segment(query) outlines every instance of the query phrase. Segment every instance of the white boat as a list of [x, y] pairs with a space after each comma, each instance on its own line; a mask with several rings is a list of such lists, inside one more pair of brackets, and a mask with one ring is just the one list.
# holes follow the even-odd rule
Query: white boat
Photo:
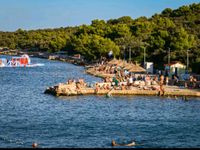
[[32, 64], [30, 58], [27, 54], [25, 54], [20, 57], [12, 57], [11, 60], [9, 60], [5, 58], [0, 58], [0, 67], [33, 67], [40, 66], [44, 66], [44, 64], [36, 64], [38, 63]]

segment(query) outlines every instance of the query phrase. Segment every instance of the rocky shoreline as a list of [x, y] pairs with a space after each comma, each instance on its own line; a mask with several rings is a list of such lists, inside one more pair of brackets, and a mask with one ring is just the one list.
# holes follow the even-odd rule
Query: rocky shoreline
[[[112, 81], [107, 81], [98, 83], [98, 82], [94, 85], [92, 86], [88, 85], [83, 82], [79, 85], [80, 81], [69, 81], [71, 82], [64, 83], [60, 83], [57, 85], [50, 87], [48, 87], [45, 91], [46, 94], [51, 94], [55, 96], [66, 96], [87, 95], [104, 95], [109, 97], [112, 95], [140, 95], [155, 96], [159, 95], [160, 96], [172, 96], [177, 97], [179, 96], [184, 98], [188, 96], [191, 97], [200, 97], [200, 89], [190, 89], [183, 87], [185, 86], [180, 86], [164, 85], [165, 90], [163, 94], [161, 93], [159, 85], [151, 85], [146, 86], [143, 81], [139, 81], [138, 80], [139, 84], [143, 84], [143, 85], [137, 85], [127, 86], [123, 85], [124, 83], [125, 82], [120, 82], [118, 86], [114, 85], [115, 83]], [[106, 80], [106, 78], [115, 78], [115, 74], [104, 73], [99, 71], [97, 71], [96, 66], [90, 67], [86, 69], [86, 73], [90, 74], [97, 77], [100, 77]], [[182, 84], [184, 83], [179, 83]]]
[[[68, 88], [66, 84], [60, 84], [55, 86], [49, 87], [45, 90], [45, 94], [51, 94], [55, 96], [68, 96], [87, 95], [103, 95], [107, 96], [116, 95], [136, 95], [157, 96], [159, 95], [159, 91], [155, 90], [147, 90], [139, 89], [123, 90], [119, 90], [115, 89], [109, 90], [101, 89], [97, 91], [93, 88], [87, 87], [77, 90], [75, 90], [69, 87]], [[165, 94], [162, 96], [187, 97], [185, 96], [194, 97], [200, 97], [200, 90], [182, 89], [177, 87], [173, 87], [172, 86], [168, 87], [165, 87]]]
[[[116, 95], [159, 95], [159, 91], [155, 90], [147, 90], [134, 88], [132, 89], [122, 89], [124, 90], [114, 89], [110, 90], [100, 89], [97, 92], [95, 88], [85, 86], [85, 87], [78, 90], [72, 88], [63, 83], [58, 83], [60, 84], [50, 87], [47, 88], [44, 93], [51, 94], [57, 96], [63, 96], [84, 95], [109, 95], [107, 94]], [[71, 57], [66, 55], [56, 55], [48, 53], [35, 52], [33, 53], [28, 53], [31, 57], [35, 57], [47, 59], [52, 60], [56, 60], [74, 64], [84, 66], [88, 65], [83, 59], [75, 57]], [[191, 96], [200, 97], [200, 90], [198, 89], [183, 89], [177, 86], [176, 87], [171, 86], [167, 87], [165, 85], [165, 92], [164, 96]], [[85, 72], [94, 76], [102, 78], [110, 77], [114, 77], [114, 74], [104, 74], [100, 72], [94, 70], [95, 67], [92, 64], [90, 67], [86, 68]], [[26, 52], [17, 52], [19, 53], [14, 52], [10, 52], [8, 53], [0, 53], [3, 55], [21, 55], [25, 53]]]

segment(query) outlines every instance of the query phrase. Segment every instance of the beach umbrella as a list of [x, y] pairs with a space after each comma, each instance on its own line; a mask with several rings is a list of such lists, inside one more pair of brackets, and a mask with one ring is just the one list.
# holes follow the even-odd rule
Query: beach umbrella
[[113, 60], [112, 58], [112, 60], [108, 62], [108, 64], [113, 65], [120, 63], [117, 61], [120, 61], [114, 58]]
[[117, 66], [122, 67], [124, 67], [126, 63], [125, 61], [121, 60], [119, 60]]
[[138, 65], [136, 65], [132, 67], [129, 71], [130, 72], [146, 72], [146, 70], [140, 66]]
[[135, 67], [135, 65], [131, 63], [126, 63], [124, 69], [129, 70]]

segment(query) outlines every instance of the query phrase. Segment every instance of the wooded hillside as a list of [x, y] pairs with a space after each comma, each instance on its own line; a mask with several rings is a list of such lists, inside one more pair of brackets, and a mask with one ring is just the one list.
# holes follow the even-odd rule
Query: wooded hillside
[[93, 20], [91, 25], [83, 25], [75, 27], [71, 27], [52, 29], [28, 30], [19, 29], [14, 32], [0, 32], [0, 47], [8, 47], [11, 49], [26, 49], [53, 52], [62, 51], [67, 51], [69, 55], [79, 53], [83, 55], [86, 59], [91, 60], [98, 59], [102, 56], [107, 56], [109, 51], [113, 51], [115, 57], [129, 59], [129, 49], [131, 52], [131, 59], [139, 63], [143, 62], [144, 47], [147, 54], [146, 60], [154, 62], [156, 68], [162, 69], [163, 64], [167, 63], [168, 52], [170, 48], [171, 61], [176, 60], [186, 64], [187, 51], [189, 48], [190, 69], [191, 67], [193, 72], [200, 73], [200, 3], [196, 4], [195, 3], [188, 6], [183, 6], [175, 10], [167, 8], [160, 14], [156, 14], [149, 18], [143, 17], [133, 19], [128, 16], [124, 16], [117, 19], [103, 20]]

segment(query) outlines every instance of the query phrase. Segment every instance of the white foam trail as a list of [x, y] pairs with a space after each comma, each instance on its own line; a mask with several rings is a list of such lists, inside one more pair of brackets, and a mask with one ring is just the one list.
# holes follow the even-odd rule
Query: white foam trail
[[24, 66], [9, 66], [11, 65], [7, 66], [0, 66], [0, 67], [4, 68], [2, 67], [10, 67], [14, 68], [25, 67], [35, 67], [44, 66], [44, 64], [38, 63], [36, 64], [31, 64]]

